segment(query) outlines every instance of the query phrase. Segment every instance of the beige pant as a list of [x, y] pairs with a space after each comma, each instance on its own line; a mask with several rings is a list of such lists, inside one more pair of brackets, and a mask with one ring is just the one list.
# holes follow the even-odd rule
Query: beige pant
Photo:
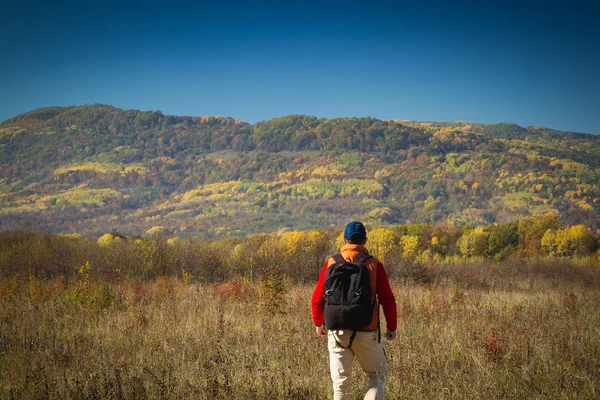
[[333, 384], [334, 400], [350, 399], [352, 375], [352, 366], [355, 356], [363, 370], [369, 377], [368, 389], [364, 400], [384, 399], [385, 387], [388, 377], [388, 362], [382, 345], [378, 340], [378, 332], [357, 332], [351, 347], [347, 349], [342, 348], [336, 343], [336, 339], [342, 346], [348, 346], [352, 330], [337, 330], [328, 332], [328, 345], [330, 360], [330, 371]]

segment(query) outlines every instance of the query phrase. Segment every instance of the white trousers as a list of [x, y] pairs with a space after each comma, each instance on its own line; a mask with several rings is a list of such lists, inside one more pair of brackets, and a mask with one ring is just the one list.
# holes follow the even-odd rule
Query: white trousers
[[364, 400], [384, 400], [385, 388], [388, 377], [388, 363], [383, 346], [378, 340], [378, 331], [368, 332], [357, 332], [351, 347], [346, 349], [337, 344], [347, 347], [352, 334], [352, 330], [336, 330], [328, 332], [328, 345], [330, 361], [330, 370], [333, 386], [334, 400], [342, 400], [351, 398], [352, 367], [355, 356], [361, 367], [370, 379]]

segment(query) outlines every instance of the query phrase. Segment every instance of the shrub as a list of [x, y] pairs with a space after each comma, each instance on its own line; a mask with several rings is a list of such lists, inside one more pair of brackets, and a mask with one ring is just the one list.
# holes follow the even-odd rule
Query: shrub
[[279, 268], [275, 268], [260, 281], [260, 294], [262, 309], [268, 314], [273, 315], [282, 314], [286, 304], [285, 301], [285, 295], [287, 291], [286, 276], [280, 272]]

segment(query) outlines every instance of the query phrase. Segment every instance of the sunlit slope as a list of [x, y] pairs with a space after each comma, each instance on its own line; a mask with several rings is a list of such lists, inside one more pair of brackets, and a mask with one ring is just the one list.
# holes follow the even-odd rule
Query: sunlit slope
[[3, 229], [28, 228], [98, 235], [114, 230], [129, 234], [143, 234], [149, 230], [166, 229], [175, 234], [217, 237], [283, 229], [302, 229], [341, 225], [353, 217], [374, 224], [447, 222], [456, 225], [479, 225], [531, 215], [558, 213], [567, 224], [583, 223], [595, 229], [600, 228], [600, 137], [593, 135], [557, 131], [542, 127], [522, 127], [512, 124], [487, 125], [464, 122], [383, 121], [371, 118], [319, 118], [297, 115], [251, 124], [232, 118], [214, 116], [194, 117], [167, 116], [158, 111], [123, 110], [103, 105], [75, 107], [52, 107], [25, 113], [0, 124], [0, 222]]

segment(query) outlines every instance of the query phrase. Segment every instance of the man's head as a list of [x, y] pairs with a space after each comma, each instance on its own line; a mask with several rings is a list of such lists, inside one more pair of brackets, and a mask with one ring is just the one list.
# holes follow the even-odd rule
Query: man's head
[[366, 230], [363, 224], [356, 221], [354, 221], [347, 224], [344, 231], [344, 239], [345, 243], [355, 244], [362, 245], [366, 243], [367, 238], [366, 234]]

